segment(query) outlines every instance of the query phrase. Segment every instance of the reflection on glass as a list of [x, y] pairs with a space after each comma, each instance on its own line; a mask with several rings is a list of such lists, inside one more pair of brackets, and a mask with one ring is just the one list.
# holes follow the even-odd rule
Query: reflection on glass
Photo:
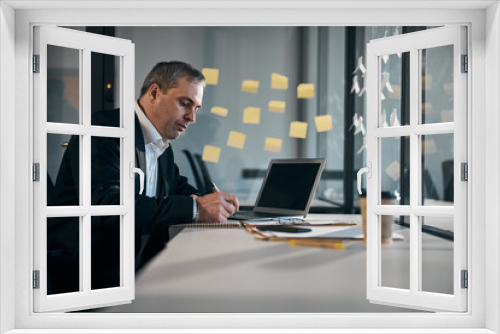
[[401, 159], [401, 144], [403, 141], [403, 145], [407, 145], [409, 141], [405, 138], [399, 137], [391, 137], [387, 138], [381, 138], [381, 163], [380, 167], [381, 193], [381, 205], [392, 205], [405, 204], [400, 201], [401, 188], [405, 186], [409, 188], [409, 170], [403, 165], [403, 180], [401, 180], [401, 170], [402, 166]]
[[[406, 228], [394, 223], [401, 217], [383, 215], [379, 217], [379, 226], [381, 234], [380, 246], [381, 254], [381, 279], [380, 286], [404, 289], [410, 289], [409, 273], [410, 267], [410, 251], [409, 228], [409, 223]], [[404, 242], [394, 241], [392, 240], [401, 237], [409, 239]], [[406, 222], [409, 222], [409, 217], [404, 217]], [[392, 243], [390, 246], [386, 245]]]
[[454, 187], [453, 183], [454, 179], [454, 133], [448, 134], [425, 135], [421, 137], [422, 143], [422, 201], [423, 205], [453, 205], [454, 197]]
[[402, 118], [402, 108], [405, 108], [402, 104], [402, 96], [407, 92], [403, 91], [410, 88], [405, 86], [409, 84], [402, 81], [402, 72], [404, 71], [403, 60], [405, 58], [409, 59], [409, 52], [387, 55], [382, 56], [380, 61], [381, 71], [381, 79], [380, 94], [381, 104], [379, 118], [379, 127], [391, 127], [404, 125]]
[[120, 276], [121, 268], [120, 255], [121, 249], [120, 238], [121, 216], [92, 216], [91, 221], [91, 289], [100, 289], [120, 286]]
[[47, 206], [75, 206], [82, 205], [80, 195], [80, 172], [79, 168], [80, 154], [80, 143], [79, 136], [75, 136], [55, 134], [47, 134], [47, 160], [48, 164], [47, 169]]
[[91, 205], [121, 205], [120, 185], [121, 181], [120, 167], [121, 161], [121, 140], [118, 138], [102, 137], [93, 136], [91, 139]]
[[91, 54], [91, 78], [92, 82], [91, 89], [91, 99], [92, 125], [120, 127], [120, 116], [115, 120], [103, 117], [99, 117], [96, 113], [120, 108], [120, 57], [111, 55], [93, 52]]
[[[59, 173], [64, 154], [69, 144], [71, 135], [53, 134], [47, 134], [47, 206], [68, 205], [79, 205], [79, 193], [74, 193], [72, 204], [68, 201], [65, 201], [62, 205], [60, 202], [56, 187], [56, 183]], [[78, 146], [76, 149], [77, 159], [79, 159], [78, 152]]]
[[80, 103], [80, 97], [79, 58], [80, 50], [60, 47], [59, 46], [47, 45], [47, 121], [52, 122], [76, 124], [80, 123], [79, 109]]
[[422, 50], [421, 55], [422, 76], [421, 80], [422, 84], [421, 90], [422, 102], [421, 124], [425, 124], [445, 122], [453, 122], [454, 118], [453, 79], [454, 68], [453, 64], [454, 54], [452, 45], [438, 47]]
[[422, 261], [421, 265], [422, 271], [422, 278], [421, 291], [449, 294], [453, 294], [453, 254], [454, 250], [453, 233], [454, 230], [453, 217], [421, 217], [422, 225], [421, 229], [422, 235], [422, 243], [421, 247], [422, 253]]
[[47, 293], [48, 295], [80, 291], [79, 269], [80, 267], [80, 217], [58, 217], [56, 218], [47, 218]]

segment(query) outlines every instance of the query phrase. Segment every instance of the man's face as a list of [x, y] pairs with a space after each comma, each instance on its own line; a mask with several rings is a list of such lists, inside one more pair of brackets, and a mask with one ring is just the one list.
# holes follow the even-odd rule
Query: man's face
[[162, 93], [158, 86], [155, 93], [150, 90], [150, 94], [155, 94], [150, 119], [158, 131], [164, 139], [177, 139], [181, 133], [185, 131], [190, 124], [196, 122], [196, 113], [201, 107], [204, 87], [202, 83], [196, 82], [188, 82], [185, 77], [179, 78], [177, 87], [168, 89], [166, 94]]

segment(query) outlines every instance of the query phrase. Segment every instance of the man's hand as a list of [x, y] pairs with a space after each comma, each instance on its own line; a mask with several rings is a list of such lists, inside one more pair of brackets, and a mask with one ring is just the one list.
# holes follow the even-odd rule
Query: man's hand
[[237, 197], [234, 195], [222, 192], [214, 193], [199, 197], [195, 195], [191, 195], [197, 200], [197, 208], [199, 215], [199, 222], [226, 222], [228, 217], [232, 215], [235, 212], [239, 210], [239, 203]]

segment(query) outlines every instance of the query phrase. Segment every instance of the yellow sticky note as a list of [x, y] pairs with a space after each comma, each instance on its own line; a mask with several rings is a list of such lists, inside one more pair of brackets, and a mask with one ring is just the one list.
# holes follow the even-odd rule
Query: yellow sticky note
[[422, 103], [422, 113], [429, 114], [430, 114], [434, 113], [433, 104], [430, 102], [425, 102], [427, 103]]
[[268, 105], [268, 108], [270, 112], [275, 112], [284, 113], [285, 111], [285, 102], [283, 101], [270, 101]]
[[313, 84], [301, 83], [303, 84], [299, 84], [297, 88], [297, 98], [313, 98], [314, 96], [314, 84]]
[[433, 139], [428, 139], [422, 142], [422, 153], [426, 155], [429, 154], [434, 154], [439, 153], [439, 151], [435, 140]]
[[244, 112], [243, 123], [250, 124], [259, 124], [260, 122], [260, 108], [254, 107], [248, 107], [244, 109]]
[[259, 81], [249, 80], [244, 80], [242, 84], [241, 90], [245, 92], [257, 93], [259, 86]]
[[273, 73], [272, 72], [271, 79], [271, 85], [272, 89], [288, 89], [288, 78], [285, 76], [279, 74]]
[[228, 109], [221, 107], [219, 107], [215, 106], [211, 108], [211, 113], [224, 117], [226, 117], [228, 113]]
[[289, 133], [290, 137], [299, 138], [303, 138], [303, 139], [307, 137], [307, 130], [308, 124], [307, 122], [303, 122], [295, 121], [296, 122], [291, 122], [290, 126], [290, 130]]
[[454, 110], [452, 109], [448, 109], [446, 110], [442, 110], [441, 113], [441, 121], [444, 122], [453, 122], [454, 120]]
[[247, 136], [243, 133], [238, 132], [234, 131], [230, 131], [228, 138], [227, 143], [228, 146], [236, 148], [243, 149], [246, 137]]
[[205, 78], [206, 84], [213, 85], [218, 85], [219, 69], [207, 68], [203, 68], [202, 73]]
[[208, 162], [218, 163], [219, 161], [221, 149], [219, 147], [210, 145], [205, 145], [203, 152], [202, 160]]
[[328, 131], [333, 129], [333, 125], [331, 116], [329, 115], [325, 115], [323, 116], [317, 116], [315, 117], [315, 121], [317, 132], [321, 132]]
[[385, 172], [392, 180], [397, 181], [400, 177], [400, 165], [398, 161], [393, 161], [385, 170]]
[[282, 140], [280, 139], [275, 138], [267, 137], [265, 143], [264, 151], [265, 150], [266, 151], [276, 152], [280, 152], [281, 148]]

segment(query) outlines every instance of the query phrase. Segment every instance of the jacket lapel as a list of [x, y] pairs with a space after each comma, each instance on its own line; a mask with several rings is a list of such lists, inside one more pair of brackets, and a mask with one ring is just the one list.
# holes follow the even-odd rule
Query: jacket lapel
[[167, 169], [166, 167], [168, 162], [168, 153], [170, 149], [171, 151], [171, 147], [169, 146], [158, 159], [158, 170], [157, 195], [160, 197], [168, 196], [169, 192]]
[[145, 174], [146, 172], [146, 165], [145, 150], [145, 146], [143, 134], [141, 128], [137, 115], [135, 115], [135, 137], [136, 159], [136, 166], [138, 166]]

